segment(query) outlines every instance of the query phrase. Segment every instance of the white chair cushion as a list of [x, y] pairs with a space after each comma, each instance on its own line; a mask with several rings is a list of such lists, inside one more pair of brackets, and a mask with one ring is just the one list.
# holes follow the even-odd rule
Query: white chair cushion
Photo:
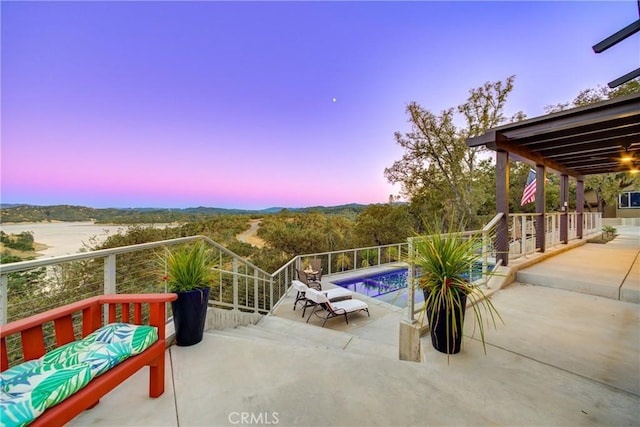
[[327, 290], [321, 291], [322, 293], [326, 295], [329, 300], [338, 299], [342, 298], [343, 299], [351, 298], [353, 296], [353, 292], [350, 291], [344, 288], [338, 287], [340, 288], [334, 288]]
[[330, 302], [329, 301], [326, 296], [322, 293], [312, 288], [308, 288], [305, 293], [305, 297], [311, 301], [312, 301], [317, 304]]
[[364, 302], [360, 300], [354, 299], [345, 300], [331, 303], [331, 307], [336, 311], [343, 310], [349, 313], [362, 310], [368, 309], [368, 305]]
[[305, 292], [309, 289], [307, 285], [302, 282], [298, 280], [293, 280], [292, 283], [293, 287], [298, 291], [301, 292]]

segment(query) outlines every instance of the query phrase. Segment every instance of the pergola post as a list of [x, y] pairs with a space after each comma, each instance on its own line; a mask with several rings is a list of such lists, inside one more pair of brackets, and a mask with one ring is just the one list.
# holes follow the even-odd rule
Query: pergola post
[[560, 239], [561, 243], [568, 244], [568, 179], [568, 175], [562, 173], [560, 183], [560, 203], [561, 207], [560, 224]]
[[509, 155], [507, 151], [498, 150], [496, 153], [496, 214], [503, 213], [502, 217], [498, 222], [496, 226], [496, 257], [498, 261], [502, 261], [502, 265], [508, 266], [509, 244], [509, 233], [508, 229], [509, 211]]
[[576, 203], [577, 223], [576, 225], [577, 229], [577, 238], [582, 240], [583, 236], [584, 210], [584, 183], [583, 179], [578, 179], [577, 182]]
[[546, 210], [546, 167], [543, 165], [536, 165], [536, 185], [535, 206], [537, 215], [535, 219], [536, 241], [536, 248], [540, 250], [540, 252], [545, 252], [546, 246], [545, 218]]

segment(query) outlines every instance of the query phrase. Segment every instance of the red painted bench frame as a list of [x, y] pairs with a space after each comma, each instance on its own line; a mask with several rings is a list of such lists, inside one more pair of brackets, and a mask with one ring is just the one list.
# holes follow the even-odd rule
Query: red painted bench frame
[[[166, 347], [165, 332], [166, 315], [165, 304], [176, 299], [178, 295], [171, 293], [161, 294], [133, 294], [101, 295], [63, 306], [23, 319], [0, 326], [0, 372], [8, 369], [6, 337], [17, 333], [21, 334], [23, 357], [24, 361], [35, 359], [45, 355], [45, 349], [42, 325], [46, 322], [53, 322], [56, 336], [56, 348], [75, 340], [73, 328], [72, 313], [82, 312], [82, 338], [103, 326], [103, 305], [108, 306], [108, 323], [121, 322], [142, 325], [142, 304], [149, 304], [149, 325], [158, 327], [158, 341], [153, 344], [140, 354], [129, 358], [93, 380], [83, 388], [60, 403], [48, 409], [31, 423], [30, 426], [62, 426], [83, 411], [96, 405], [102, 397], [144, 366], [150, 366], [149, 396], [153, 398], [158, 397], [164, 392], [165, 378], [165, 351]], [[116, 308], [119, 304], [122, 308], [120, 319], [116, 318]], [[133, 319], [130, 318], [129, 308], [133, 306]]]

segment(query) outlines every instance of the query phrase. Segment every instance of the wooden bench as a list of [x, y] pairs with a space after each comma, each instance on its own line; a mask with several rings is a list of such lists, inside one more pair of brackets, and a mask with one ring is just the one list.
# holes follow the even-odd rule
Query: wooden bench
[[[21, 335], [23, 361], [37, 359], [45, 354], [43, 326], [46, 322], [53, 322], [57, 348], [76, 340], [74, 333], [72, 314], [81, 312], [82, 322], [82, 339], [103, 325], [103, 306], [108, 306], [108, 323], [121, 322], [139, 325], [143, 324], [143, 305], [149, 305], [148, 325], [158, 328], [158, 340], [140, 354], [130, 357], [103, 374], [93, 379], [83, 388], [60, 403], [46, 410], [30, 426], [62, 426], [86, 409], [93, 407], [99, 402], [100, 398], [145, 366], [150, 366], [149, 396], [153, 398], [163, 395], [165, 382], [165, 343], [166, 303], [177, 299], [177, 294], [166, 293], [162, 294], [126, 294], [97, 296], [50, 310], [46, 312], [0, 326], [0, 372], [9, 369], [6, 337], [16, 334]], [[118, 305], [121, 309], [120, 318], [116, 315]], [[130, 315], [131, 307], [133, 311], [133, 319]]]

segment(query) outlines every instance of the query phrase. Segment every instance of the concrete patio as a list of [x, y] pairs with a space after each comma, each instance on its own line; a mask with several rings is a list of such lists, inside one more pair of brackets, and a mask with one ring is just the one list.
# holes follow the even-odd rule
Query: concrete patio
[[[274, 315], [266, 317], [259, 324], [206, 333], [203, 342], [193, 347], [170, 347], [167, 351], [166, 393], [158, 399], [147, 398], [148, 373], [141, 371], [100, 401], [99, 405], [74, 419], [70, 425], [123, 426], [217, 426], [247, 424], [295, 426], [436, 425], [560, 425], [565, 426], [640, 425], [640, 305], [636, 302], [598, 295], [604, 286], [619, 289], [618, 296], [633, 295], [639, 288], [640, 227], [619, 227], [620, 236], [606, 245], [586, 244], [535, 263], [531, 259], [512, 263], [528, 266], [517, 272], [518, 281], [492, 295], [492, 300], [505, 321], [495, 329], [487, 328], [487, 355], [483, 351], [472, 322], [466, 322], [463, 352], [450, 358], [433, 350], [427, 337], [422, 338], [425, 363], [398, 362], [398, 328], [405, 311], [361, 296], [370, 306], [371, 318], [362, 313], [350, 315], [348, 326], [341, 318], [331, 319], [323, 329], [312, 319], [308, 325], [292, 307], [293, 294], [279, 306]], [[524, 283], [528, 274], [548, 277], [541, 286]], [[563, 289], [554, 288], [558, 282]]]

